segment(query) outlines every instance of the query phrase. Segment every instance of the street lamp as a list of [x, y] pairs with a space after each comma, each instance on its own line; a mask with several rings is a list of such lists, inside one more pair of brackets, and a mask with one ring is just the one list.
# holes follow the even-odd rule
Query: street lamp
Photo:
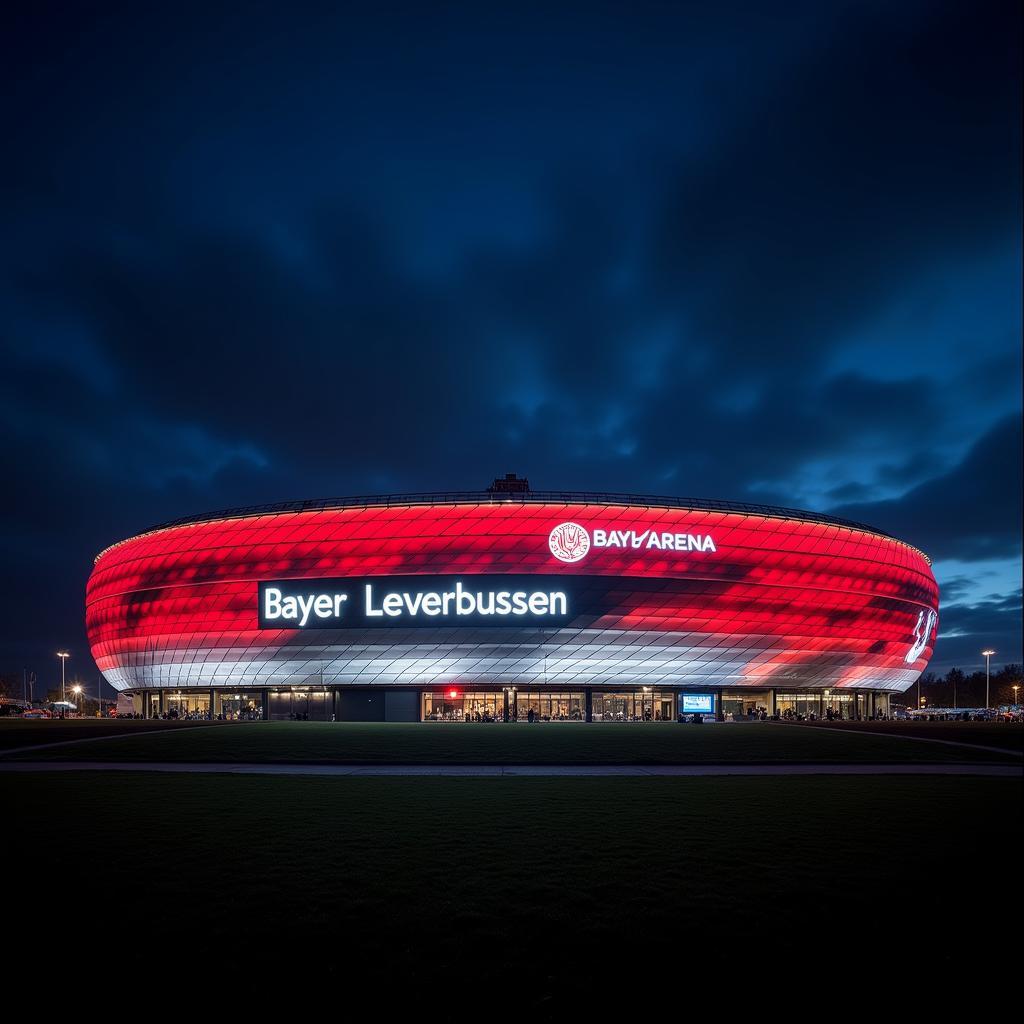
[[82, 694], [82, 685], [76, 685], [72, 687], [72, 691], [78, 699], [79, 703], [78, 709], [80, 716], [83, 714], [84, 703], [81, 696]]
[[1017, 704], [1017, 694], [1019, 689], [1019, 685], [1013, 685], [1012, 688], [1014, 695], [1014, 706], [1018, 705]]
[[62, 672], [61, 695], [61, 701], [65, 701], [65, 667], [66, 661], [70, 656], [69, 652], [63, 651], [58, 651], [57, 655], [61, 660]]
[[981, 652], [986, 658], [986, 709], [988, 709], [990, 705], [989, 693], [990, 689], [990, 657], [996, 653], [996, 651], [991, 649], [987, 649]]

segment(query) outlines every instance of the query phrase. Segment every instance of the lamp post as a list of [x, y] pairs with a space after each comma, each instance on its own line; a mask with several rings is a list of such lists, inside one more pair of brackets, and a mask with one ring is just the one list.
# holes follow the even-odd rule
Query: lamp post
[[991, 649], [987, 649], [982, 652], [986, 659], [986, 709], [988, 709], [990, 705], [990, 700], [989, 696], [990, 690], [990, 657], [996, 653], [996, 651]]
[[72, 687], [72, 691], [78, 700], [78, 712], [81, 718], [83, 716], [84, 702], [82, 695], [82, 685], [76, 685]]
[[56, 654], [61, 660], [62, 675], [61, 690], [61, 701], [64, 702], [65, 698], [65, 669], [66, 661], [70, 656], [69, 652], [64, 651], [60, 651]]
[[1019, 685], [1013, 685], [1012, 689], [1014, 694], [1014, 706], [1017, 707], [1017, 696], [1019, 688]]

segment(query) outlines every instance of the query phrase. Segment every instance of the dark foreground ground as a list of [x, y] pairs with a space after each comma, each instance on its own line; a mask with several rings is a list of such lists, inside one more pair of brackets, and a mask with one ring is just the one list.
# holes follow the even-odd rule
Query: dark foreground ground
[[[593, 725], [562, 723], [504, 725], [328, 723], [290, 722], [204, 724], [194, 729], [185, 724], [148, 732], [149, 723], [125, 722], [120, 737], [14, 754], [20, 759], [217, 763], [236, 762], [391, 764], [620, 764], [819, 763], [1020, 762], [1020, 756], [983, 749], [987, 745], [1018, 749], [1024, 729], [1019, 726], [986, 726], [974, 731], [967, 722], [960, 732], [949, 734], [957, 743], [922, 743], [912, 738], [863, 730], [767, 723]], [[36, 723], [31, 731], [14, 729], [23, 745], [66, 739], [65, 734], [48, 732], [60, 723]], [[12, 749], [6, 727], [0, 726], [0, 748]], [[84, 721], [77, 736], [101, 735]], [[942, 738], [923, 728], [922, 737]]]
[[449, 779], [340, 779], [67, 773], [59, 776], [0, 775], [8, 881], [25, 878], [6, 903], [5, 932], [18, 951], [93, 952], [105, 965], [103, 989], [114, 999], [139, 983], [153, 996], [189, 999], [208, 987], [247, 998], [370, 998], [385, 1015], [407, 1001], [450, 1019], [528, 1015], [568, 1019], [584, 1011], [631, 1007], [631, 1019], [662, 1000], [688, 1006], [692, 992], [709, 984], [733, 1007], [742, 993], [801, 1002], [817, 989], [879, 991], [909, 962], [926, 959], [931, 977], [990, 972], [993, 957], [981, 937], [1002, 935], [1013, 916], [1012, 876], [1020, 841], [1018, 781], [969, 778]]

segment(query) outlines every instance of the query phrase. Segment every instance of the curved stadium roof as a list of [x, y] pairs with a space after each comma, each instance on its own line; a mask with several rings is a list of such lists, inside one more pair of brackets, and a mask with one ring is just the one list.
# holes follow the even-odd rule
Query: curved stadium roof
[[144, 532], [225, 519], [353, 507], [377, 507], [473, 503], [496, 504], [520, 503], [569, 504], [593, 504], [690, 509], [702, 511], [716, 511], [813, 522], [850, 528], [893, 539], [892, 535], [866, 524], [825, 514], [785, 507], [735, 501], [607, 492], [573, 491], [538, 491], [506, 492], [486, 490], [383, 494], [289, 501], [228, 508], [208, 513], [188, 516], [161, 523]]

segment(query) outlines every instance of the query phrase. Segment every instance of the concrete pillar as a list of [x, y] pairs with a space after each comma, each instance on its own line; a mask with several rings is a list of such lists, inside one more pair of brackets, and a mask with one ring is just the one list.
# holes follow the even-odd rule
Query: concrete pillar
[[209, 717], [211, 721], [215, 719], [216, 714], [215, 707], [215, 690], [211, 687], [209, 691]]
[[262, 721], [270, 721], [270, 711], [269, 690], [264, 688], [261, 692]]
[[592, 689], [588, 688], [585, 691], [585, 722], [591, 723], [593, 720], [593, 693]]
[[503, 722], [509, 722], [510, 707], [509, 706], [509, 692], [508, 688], [503, 688]]
[[776, 690], [773, 688], [769, 690], [769, 704], [768, 711], [769, 717], [773, 717], [776, 712]]
[[722, 702], [723, 690], [720, 688], [714, 691], [715, 707], [715, 720], [719, 722], [724, 722], [724, 711]]

